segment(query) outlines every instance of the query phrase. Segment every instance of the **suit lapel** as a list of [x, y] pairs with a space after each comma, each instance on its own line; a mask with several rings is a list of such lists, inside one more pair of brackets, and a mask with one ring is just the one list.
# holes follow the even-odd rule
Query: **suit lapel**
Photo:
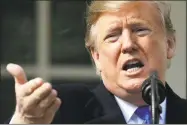
[[90, 123], [101, 123], [99, 124], [105, 123], [106, 125], [106, 123], [110, 124], [114, 123], [112, 124], [126, 124], [125, 120], [121, 111], [113, 95], [107, 91], [107, 90], [103, 84], [102, 83], [97, 86], [97, 87], [93, 92], [95, 96], [97, 101], [98, 101], [101, 106], [102, 111], [101, 115], [91, 121], [87, 122]]
[[[90, 121], [86, 122], [89, 124], [89, 123], [102, 124], [126, 124], [126, 122], [120, 109], [113, 95], [109, 92], [107, 90], [104, 86], [103, 84], [100, 84], [93, 92], [97, 101], [101, 108], [99, 109], [100, 115], [96, 115], [96, 117]], [[166, 120], [166, 124], [174, 124], [187, 123], [187, 103], [174, 93], [167, 83], [166, 85], [166, 93], [167, 99]], [[95, 103], [92, 103], [92, 105], [95, 105]]]
[[175, 124], [186, 123], [187, 121], [187, 111], [186, 106], [184, 102], [180, 97], [175, 94], [169, 86], [170, 85], [166, 84], [166, 88], [167, 100], [166, 118], [166, 124]]

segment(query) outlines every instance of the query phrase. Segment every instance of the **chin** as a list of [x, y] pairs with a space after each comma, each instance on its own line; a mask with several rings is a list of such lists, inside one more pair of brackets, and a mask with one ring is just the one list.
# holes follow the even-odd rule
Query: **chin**
[[122, 88], [124, 89], [129, 93], [140, 93], [141, 91], [142, 85], [145, 79], [146, 78], [133, 78], [135, 79], [126, 80], [126, 81], [121, 83]]

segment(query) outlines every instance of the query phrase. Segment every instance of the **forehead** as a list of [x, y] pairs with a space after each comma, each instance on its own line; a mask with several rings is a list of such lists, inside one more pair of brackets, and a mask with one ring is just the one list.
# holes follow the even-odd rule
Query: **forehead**
[[118, 22], [123, 21], [123, 23], [135, 22], [137, 21], [141, 23], [146, 23], [154, 27], [160, 25], [161, 25], [161, 17], [159, 12], [155, 4], [152, 3], [154, 2], [142, 1], [135, 1], [131, 2], [123, 3], [117, 11], [105, 12], [102, 14], [101, 15], [97, 22], [100, 22], [105, 24]]

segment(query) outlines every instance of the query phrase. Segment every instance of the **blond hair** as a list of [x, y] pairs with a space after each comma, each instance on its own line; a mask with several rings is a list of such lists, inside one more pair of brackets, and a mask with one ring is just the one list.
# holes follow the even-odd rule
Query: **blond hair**
[[[91, 6], [87, 6], [86, 21], [87, 25], [86, 28], [85, 45], [89, 53], [97, 46], [95, 46], [97, 35], [97, 34], [95, 31], [95, 25], [98, 19], [104, 12], [117, 11], [121, 6], [122, 5], [128, 2], [132, 2], [130, 0], [128, 1], [110, 1], [104, 0], [106, 1], [92, 1], [90, 5]], [[170, 36], [174, 36], [175, 32], [175, 30], [171, 21], [170, 14], [171, 8], [170, 4], [166, 1], [149, 1], [152, 2], [157, 5], [156, 6], [159, 12], [160, 12], [161, 20], [165, 29], [166, 33]], [[170, 61], [168, 61], [168, 69], [170, 66]]]

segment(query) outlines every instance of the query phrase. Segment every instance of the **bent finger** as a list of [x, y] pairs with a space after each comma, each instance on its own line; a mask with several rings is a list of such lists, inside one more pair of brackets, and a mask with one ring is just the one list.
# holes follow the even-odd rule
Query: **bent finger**
[[39, 108], [39, 110], [43, 112], [44, 111], [56, 100], [57, 93], [56, 90], [53, 89], [49, 95], [43, 100], [40, 101], [37, 107]]
[[43, 84], [43, 79], [38, 77], [38, 78], [33, 79], [28, 82], [22, 86], [22, 90], [23, 92], [22, 91], [23, 96], [27, 96], [31, 94], [38, 88]]
[[45, 83], [43, 84], [32, 93], [32, 94], [27, 97], [27, 100], [28, 106], [37, 106], [41, 100], [42, 100], [50, 94], [52, 90], [52, 85], [51, 87], [50, 83]]
[[61, 102], [60, 98], [56, 98], [53, 104], [47, 109], [45, 114], [48, 115], [54, 116], [57, 110], [60, 108]]

